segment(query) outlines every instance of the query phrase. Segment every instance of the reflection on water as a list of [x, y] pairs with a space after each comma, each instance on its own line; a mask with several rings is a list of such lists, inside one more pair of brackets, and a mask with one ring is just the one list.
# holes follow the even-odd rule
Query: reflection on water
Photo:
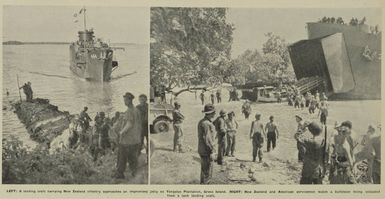
[[[110, 82], [88, 82], [74, 75], [69, 68], [69, 49], [68, 45], [5, 45], [3, 48], [3, 108], [6, 107], [3, 111], [3, 136], [16, 135], [24, 141], [27, 141], [28, 136], [24, 127], [10, 108], [9, 101], [14, 101], [19, 99], [19, 93], [17, 89], [17, 80], [16, 76], [18, 75], [20, 80], [20, 85], [28, 81], [32, 81], [32, 86], [34, 93], [34, 97], [45, 98], [49, 99], [51, 103], [58, 106], [60, 110], [67, 111], [71, 113], [78, 113], [82, 110], [84, 106], [88, 106], [90, 115], [93, 118], [97, 112], [104, 111], [108, 115], [112, 116], [115, 111], [124, 111], [125, 109], [122, 96], [128, 91], [137, 96], [143, 93], [148, 94], [149, 70], [148, 61], [148, 47], [145, 45], [124, 45], [125, 51], [119, 50], [114, 52], [119, 63], [119, 68], [114, 71], [112, 76], [113, 80]], [[8, 88], [10, 95], [5, 95]], [[138, 103], [137, 98], [135, 98], [134, 103]], [[22, 93], [23, 100], [26, 97]]]

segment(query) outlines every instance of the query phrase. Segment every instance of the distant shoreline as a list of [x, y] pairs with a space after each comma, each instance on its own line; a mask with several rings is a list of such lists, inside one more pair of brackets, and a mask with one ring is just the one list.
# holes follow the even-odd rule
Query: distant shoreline
[[[68, 45], [72, 43], [73, 42], [30, 42], [12, 41], [6, 41], [1, 44], [6, 45]], [[142, 45], [139, 43], [111, 43], [111, 45]]]

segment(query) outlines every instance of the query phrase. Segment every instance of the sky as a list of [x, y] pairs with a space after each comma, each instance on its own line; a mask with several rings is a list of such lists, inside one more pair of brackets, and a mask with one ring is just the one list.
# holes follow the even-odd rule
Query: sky
[[[71, 42], [77, 40], [77, 31], [84, 29], [82, 15], [78, 23], [74, 23], [74, 14], [80, 11], [82, 7], [60, 6], [4, 6], [3, 11], [3, 41], [15, 40], [29, 42], [37, 42], [41, 41], [56, 42]], [[143, 44], [148, 43], [149, 37], [149, 8], [113, 7], [86, 7], [87, 11], [87, 28], [93, 27], [95, 32], [95, 36], [103, 39], [112, 43], [138, 43]]]
[[[229, 8], [227, 18], [228, 22], [233, 23], [235, 28], [233, 34], [232, 57], [236, 57], [247, 49], [261, 49], [263, 44], [266, 40], [265, 33], [271, 32], [286, 39], [287, 42], [292, 43], [307, 38], [306, 23], [316, 21], [324, 16], [331, 17], [337, 17], [341, 16], [345, 22], [349, 22], [352, 16], [361, 19], [365, 16], [369, 25], [381, 24], [381, 10], [374, 8], [370, 9], [366, 8], [349, 8], [345, 9], [327, 8], [323, 9], [303, 8]], [[71, 42], [77, 40], [77, 31], [83, 29], [83, 24], [81, 18], [78, 23], [73, 23], [74, 19], [73, 15], [81, 9], [81, 7], [59, 6], [4, 6], [3, 19], [3, 41], [15, 40], [22, 41], [44, 41]], [[110, 40], [113, 43], [147, 43], [149, 40], [149, 8], [111, 7], [87, 7], [87, 27], [93, 27], [95, 32], [95, 36], [103, 38], [106, 41]]]
[[278, 9], [266, 8], [228, 8], [227, 20], [234, 25], [235, 29], [233, 32], [232, 57], [236, 57], [248, 49], [256, 49], [261, 50], [263, 44], [266, 40], [265, 33], [271, 32], [284, 38], [287, 42], [292, 43], [300, 40], [307, 39], [306, 22], [315, 22], [325, 16], [328, 17], [342, 17], [344, 21], [348, 23], [353, 16], [360, 20], [365, 16], [367, 20], [366, 24], [371, 25], [381, 25], [381, 9], [358, 9], [354, 8], [342, 9], [331, 8], [323, 9], [305, 8], [301, 9], [287, 8]]

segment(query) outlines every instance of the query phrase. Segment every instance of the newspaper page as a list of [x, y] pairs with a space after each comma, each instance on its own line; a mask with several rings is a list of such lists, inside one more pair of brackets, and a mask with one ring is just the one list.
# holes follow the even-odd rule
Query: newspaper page
[[201, 1], [182, 0], [162, 1], [22, 1], [14, 0], [1, 3], [2, 51], [2, 123], [2, 177], [0, 195], [5, 198], [296, 198], [384, 198], [384, 178], [381, 174], [381, 136], [383, 84], [382, 53], [385, 3], [380, 0], [305, 1], [301, 0], [285, 1], [244, 0], [235, 2], [215, 0]]

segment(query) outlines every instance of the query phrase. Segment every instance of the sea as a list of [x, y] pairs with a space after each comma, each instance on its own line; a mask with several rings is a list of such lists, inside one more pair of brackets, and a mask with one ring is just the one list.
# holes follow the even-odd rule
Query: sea
[[[134, 104], [138, 104], [138, 96], [145, 93], [148, 97], [149, 89], [149, 57], [148, 44], [128, 44], [110, 45], [114, 47], [123, 47], [125, 50], [114, 50], [114, 58], [119, 62], [119, 66], [112, 74], [112, 80], [109, 82], [93, 82], [87, 81], [76, 76], [69, 68], [69, 44], [40, 44], [34, 44], [30, 45], [3, 45], [3, 70], [2, 95], [3, 99], [2, 124], [3, 139], [7, 139], [11, 136], [17, 137], [27, 146], [35, 145], [36, 143], [30, 139], [25, 126], [19, 121], [10, 103], [20, 100], [20, 96], [18, 87], [29, 81], [31, 82], [33, 91], [33, 97], [49, 99], [51, 104], [58, 106], [59, 110], [68, 111], [72, 114], [80, 113], [86, 105], [89, 109], [89, 114], [93, 119], [97, 112], [105, 111], [106, 115], [112, 117], [116, 111], [125, 111], [125, 106], [123, 100], [123, 96], [126, 92], [130, 92], [135, 95]], [[20, 90], [21, 98], [25, 101], [25, 96], [22, 90]]]

